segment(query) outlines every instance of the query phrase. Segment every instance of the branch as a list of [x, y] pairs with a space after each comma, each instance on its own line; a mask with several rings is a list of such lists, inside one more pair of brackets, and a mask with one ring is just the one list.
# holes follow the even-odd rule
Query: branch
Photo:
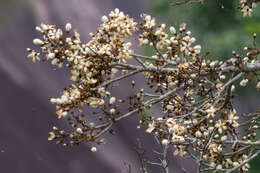
[[179, 1], [170, 3], [171, 6], [177, 6], [187, 4], [198, 3], [202, 3], [205, 1], [203, 0], [182, 0], [184, 1]]
[[258, 151], [250, 157], [246, 160], [245, 160], [237, 166], [225, 172], [227, 173], [231, 173], [240, 168], [251, 161], [252, 160], [256, 157], [257, 157], [260, 152], [260, 151]]

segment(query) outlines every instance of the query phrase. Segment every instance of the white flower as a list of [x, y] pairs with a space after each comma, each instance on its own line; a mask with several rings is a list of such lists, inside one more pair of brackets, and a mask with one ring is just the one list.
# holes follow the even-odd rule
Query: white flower
[[225, 135], [221, 137], [221, 141], [226, 141], [227, 140], [227, 136]]
[[223, 80], [227, 78], [226, 77], [225, 75], [221, 75], [220, 78], [221, 79]]
[[51, 104], [55, 104], [57, 102], [55, 98], [51, 98], [50, 100]]
[[210, 165], [211, 167], [215, 168], [216, 164], [215, 162], [211, 162]]
[[236, 167], [240, 164], [237, 162], [233, 162], [232, 165], [234, 167]]
[[124, 13], [122, 12], [119, 13], [119, 18], [121, 19], [125, 17]]
[[36, 26], [35, 28], [37, 31], [42, 33], [44, 31], [40, 28], [42, 27]]
[[77, 128], [76, 131], [77, 133], [82, 134], [83, 132], [81, 128]]
[[173, 34], [176, 34], [176, 30], [172, 25], [170, 28], [170, 32]]
[[205, 111], [208, 113], [208, 117], [213, 117], [216, 115], [214, 115], [216, 111], [217, 110], [213, 107], [215, 106], [211, 106]]
[[217, 170], [221, 170], [222, 169], [222, 165], [218, 165], [216, 168]]
[[49, 134], [48, 140], [50, 141], [54, 139], [55, 137], [55, 133], [51, 132]]
[[163, 139], [161, 143], [163, 143], [161, 144], [165, 146], [168, 145], [169, 141], [167, 139]]
[[166, 106], [167, 110], [172, 111], [173, 111], [174, 107], [172, 105], [168, 105]]
[[252, 8], [256, 8], [257, 7], [257, 3], [253, 2], [252, 4]]
[[148, 126], [148, 128], [146, 130], [147, 133], [150, 133], [155, 129], [154, 122], [153, 123], [149, 123]]
[[257, 84], [256, 88], [259, 89], [260, 89], [260, 80]]
[[52, 60], [51, 63], [53, 65], [57, 65], [58, 59], [56, 58]]
[[150, 21], [151, 20], [151, 16], [150, 15], [146, 15], [145, 19], [146, 21]]
[[109, 105], [110, 103], [111, 105], [115, 103], [116, 99], [115, 97], [111, 97], [109, 101]]
[[101, 22], [105, 22], [104, 23], [108, 21], [108, 17], [106, 16], [102, 16], [101, 20], [103, 21]]
[[195, 136], [199, 138], [202, 137], [202, 133], [200, 131], [196, 131]]
[[216, 65], [216, 61], [212, 61], [210, 64], [210, 67], [214, 67]]
[[72, 28], [72, 27], [71, 23], [67, 23], [65, 26], [66, 31], [69, 32]]
[[96, 147], [92, 147], [91, 150], [92, 152], [96, 152], [97, 150], [97, 148]]
[[247, 85], [248, 81], [248, 79], [243, 79], [242, 81], [241, 79], [240, 85], [244, 87]]
[[61, 115], [62, 117], [66, 117], [68, 114], [68, 112], [66, 111], [62, 112]]
[[113, 114], [115, 114], [115, 110], [116, 111], [113, 107], [111, 110], [110, 108], [110, 113]]
[[235, 88], [235, 86], [233, 84], [231, 87], [231, 92], [234, 92]]
[[194, 50], [195, 54], [199, 54], [201, 50], [201, 46], [200, 45], [196, 45], [195, 47], [194, 45]]
[[201, 50], [201, 46], [200, 45], [196, 45], [195, 47], [194, 45], [194, 49]]
[[47, 56], [48, 59], [53, 59], [55, 57], [55, 53], [49, 53]]
[[43, 41], [37, 38], [33, 40], [33, 44], [38, 45], [43, 45], [45, 43]]

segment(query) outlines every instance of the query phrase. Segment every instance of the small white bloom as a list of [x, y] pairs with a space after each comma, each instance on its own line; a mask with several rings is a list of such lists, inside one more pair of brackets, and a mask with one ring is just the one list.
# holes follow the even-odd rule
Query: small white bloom
[[248, 156], [245, 154], [243, 154], [242, 157], [244, 159], [248, 159]]
[[227, 140], [227, 136], [225, 135], [221, 137], [221, 141], [226, 141]]
[[56, 58], [52, 60], [51, 63], [53, 65], [57, 65], [58, 59], [56, 59]]
[[115, 97], [111, 97], [109, 101], [109, 104], [114, 104], [116, 100], [116, 98]]
[[122, 12], [119, 13], [119, 18], [121, 18], [121, 19], [125, 17], [124, 13]]
[[168, 146], [169, 141], [167, 139], [163, 139], [162, 141], [162, 145], [166, 146], [167, 144]]
[[172, 111], [173, 111], [174, 107], [172, 105], [168, 105], [166, 106], [167, 110]]
[[101, 20], [103, 21], [101, 22], [105, 22], [104, 23], [108, 21], [108, 17], [104, 15], [105, 16], [102, 16]]
[[225, 75], [221, 75], [220, 78], [221, 79], [223, 80], [227, 78], [226, 77]]
[[148, 126], [147, 130], [146, 128], [146, 133], [150, 133], [155, 129], [154, 122], [153, 123], [149, 123]]
[[211, 162], [210, 165], [211, 167], [215, 168], [216, 164], [215, 162]]
[[42, 33], [43, 31], [41, 27], [37, 26], [36, 25], [36, 29], [35, 27], [36, 31], [37, 31]]
[[49, 53], [47, 56], [48, 59], [53, 59], [55, 57], [55, 53]]
[[215, 60], [214, 62], [213, 60], [210, 64], [210, 67], [213, 68], [216, 64]]
[[76, 131], [77, 133], [82, 134], [83, 132], [81, 128], [77, 128]]
[[66, 111], [63, 112], [59, 115], [62, 117], [66, 117], [68, 114], [68, 112]]
[[256, 88], [259, 89], [260, 89], [260, 80], [257, 84]]
[[233, 162], [232, 165], [234, 167], [236, 167], [240, 164], [237, 162]]
[[71, 23], [67, 23], [65, 26], [66, 31], [69, 32], [72, 28], [72, 27]]
[[149, 40], [148, 39], [144, 39], [142, 43], [145, 45], [149, 43]]
[[214, 127], [212, 126], [208, 128], [209, 132], [211, 133], [214, 129]]
[[247, 85], [248, 81], [248, 79], [243, 79], [240, 83], [241, 86], [245, 87]]
[[202, 62], [201, 66], [204, 67], [206, 67], [207, 63], [206, 65], [206, 62]]
[[97, 150], [97, 148], [96, 147], [92, 147], [91, 150], [92, 152], [96, 152]]
[[209, 133], [206, 131], [204, 131], [203, 135], [206, 137], [208, 137]]
[[195, 47], [194, 45], [194, 49], [199, 50], [201, 50], [201, 46], [200, 45], [196, 45]]
[[191, 78], [196, 78], [196, 74], [194, 72], [192, 75], [191, 73]]
[[195, 136], [199, 138], [202, 137], [202, 133], [200, 131], [196, 131], [195, 134]]
[[170, 28], [170, 32], [173, 34], [176, 34], [176, 30], [172, 25]]
[[196, 40], [193, 36], [190, 40], [191, 43], [194, 43]]
[[146, 21], [150, 21], [151, 20], [151, 16], [150, 15], [146, 15], [145, 19]]
[[55, 104], [56, 103], [56, 99], [55, 98], [51, 98], [50, 100], [51, 104]]
[[43, 41], [37, 38], [33, 40], [33, 44], [38, 45], [43, 45], [45, 43]]
[[116, 111], [113, 107], [111, 110], [110, 108], [110, 113], [113, 114], [115, 114], [115, 110]]
[[235, 88], [235, 86], [233, 84], [231, 87], [231, 92], [234, 92]]
[[222, 169], [222, 165], [218, 165], [216, 168], [217, 170], [221, 170]]

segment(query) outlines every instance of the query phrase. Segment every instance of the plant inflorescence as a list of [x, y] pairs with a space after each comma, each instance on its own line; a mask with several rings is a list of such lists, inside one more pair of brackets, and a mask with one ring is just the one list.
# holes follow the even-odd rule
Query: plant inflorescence
[[[253, 45], [244, 48], [245, 53], [241, 55], [233, 51], [232, 57], [225, 61], [211, 59], [208, 52], [202, 53], [200, 45], [196, 44], [196, 40], [188, 29], [185, 24], [181, 24], [178, 28], [173, 26], [168, 27], [164, 24], [156, 25], [156, 19], [146, 14], [141, 15], [142, 22], [137, 22], [132, 18], [116, 9], [108, 15], [101, 18], [103, 23], [99, 26], [96, 33], [90, 33], [91, 39], [88, 43], [83, 43], [78, 32], [72, 29], [71, 23], [66, 24], [64, 30], [53, 25], [43, 24], [35, 28], [42, 35], [41, 39], [34, 39], [33, 43], [41, 48], [38, 50], [28, 49], [29, 57], [35, 62], [40, 60], [45, 61], [50, 60], [51, 64], [60, 68], [65, 66], [71, 70], [70, 79], [74, 82], [63, 90], [62, 95], [58, 98], [51, 98], [50, 102], [56, 105], [56, 113], [59, 119], [64, 118], [72, 128], [71, 133], [54, 126], [48, 139], [53, 140], [65, 146], [79, 144], [83, 142], [88, 142], [92, 143], [91, 151], [96, 152], [97, 146], [106, 142], [102, 137], [105, 133], [115, 133], [112, 129], [119, 121], [151, 109], [156, 105], [160, 105], [160, 114], [155, 116], [152, 112], [149, 116], [140, 116], [140, 126], [146, 126], [146, 132], [154, 136], [164, 149], [164, 161], [166, 161], [167, 151], [172, 150], [173, 155], [187, 156], [195, 160], [198, 165], [198, 172], [206, 172], [213, 170], [231, 172], [237, 169], [244, 173], [250, 169], [249, 161], [260, 153], [255, 147], [260, 145], [260, 141], [256, 141], [256, 131], [259, 127], [260, 111], [243, 114], [239, 113], [234, 105], [234, 91], [236, 87], [245, 87], [253, 80], [257, 81], [256, 90], [260, 89], [259, 75], [260, 63], [258, 58], [260, 51], [256, 43], [256, 34], [253, 35]], [[118, 98], [112, 95], [110, 91], [111, 87], [121, 87], [113, 84], [138, 74], [142, 74], [145, 79], [144, 87], [124, 98]], [[127, 37], [136, 37], [140, 47], [147, 46], [153, 48], [155, 52], [154, 56], [137, 55], [131, 47], [132, 43], [127, 41]], [[240, 0], [240, 8], [244, 15], [251, 15], [251, 10], [258, 1], [252, 1]], [[96, 120], [90, 119], [84, 115], [83, 107], [95, 108]], [[163, 162], [158, 164], [167, 172], [169, 167]], [[134, 89], [136, 80], [130, 84]], [[119, 108], [127, 107], [127, 111], [123, 111]]]

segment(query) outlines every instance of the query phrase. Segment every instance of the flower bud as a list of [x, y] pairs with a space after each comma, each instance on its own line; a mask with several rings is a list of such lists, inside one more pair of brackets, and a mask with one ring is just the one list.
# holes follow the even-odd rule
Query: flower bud
[[43, 41], [37, 38], [33, 40], [33, 44], [38, 45], [43, 45], [45, 43]]
[[48, 59], [53, 59], [55, 57], [55, 53], [49, 53], [47, 56]]
[[111, 110], [110, 108], [110, 113], [113, 114], [115, 114], [115, 110], [116, 111], [113, 107]]
[[163, 139], [162, 141], [162, 145], [166, 146], [167, 144], [168, 146], [169, 141], [167, 139]]
[[202, 137], [202, 133], [200, 131], [196, 131], [195, 136], [199, 138]]
[[71, 23], [67, 23], [65, 27], [66, 31], [69, 32], [72, 28], [72, 27]]
[[107, 22], [108, 21], [108, 17], [106, 16], [104, 16], [101, 18], [102, 22]]
[[83, 132], [81, 128], [77, 128], [76, 131], [77, 133], [82, 134]]
[[116, 99], [115, 97], [111, 97], [109, 101], [109, 105], [110, 103], [111, 105], [115, 103]]
[[170, 32], [173, 34], [176, 34], [176, 30], [172, 25], [170, 28]]
[[259, 89], [260, 89], [260, 80], [257, 84], [256, 88]]
[[248, 79], [243, 79], [240, 83], [241, 86], [245, 87], [247, 85], [248, 81]]
[[43, 31], [41, 27], [37, 26], [35, 27], [36, 31], [37, 31], [42, 33]]
[[97, 148], [96, 147], [92, 147], [91, 150], [92, 152], [96, 152], [97, 150]]

